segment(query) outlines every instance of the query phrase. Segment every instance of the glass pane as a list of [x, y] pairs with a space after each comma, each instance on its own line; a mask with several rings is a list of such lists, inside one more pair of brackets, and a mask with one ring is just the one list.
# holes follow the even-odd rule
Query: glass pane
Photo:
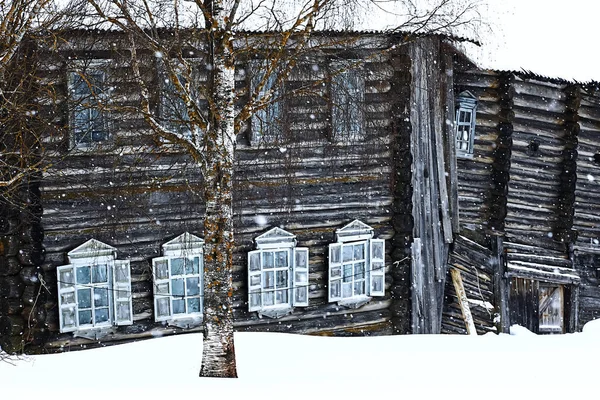
[[199, 272], [199, 257], [194, 257], [194, 258], [186, 260], [185, 271], [186, 269], [186, 274], [198, 274]]
[[276, 271], [276, 287], [279, 288], [287, 287], [288, 277], [288, 271]]
[[363, 280], [354, 283], [354, 295], [364, 295], [365, 293], [365, 284], [364, 286], [365, 281]]
[[192, 313], [199, 312], [201, 311], [200, 306], [200, 299], [195, 297], [187, 300], [188, 313]]
[[341, 246], [335, 246], [330, 248], [330, 263], [338, 263], [340, 262], [340, 258]]
[[102, 308], [98, 309], [95, 309], [95, 323], [99, 323], [106, 322], [109, 320], [109, 312], [108, 308]]
[[115, 267], [115, 278], [116, 282], [123, 283], [128, 283], [129, 281], [129, 269], [127, 264], [120, 264]]
[[92, 314], [91, 310], [87, 310], [83, 311], [79, 311], [78, 315], [79, 317], [79, 324], [81, 325], [85, 325], [92, 324]]
[[354, 266], [354, 279], [364, 279], [365, 275], [365, 263], [363, 262], [359, 263], [356, 263]]
[[300, 284], [306, 284], [307, 282], [307, 278], [308, 274], [305, 272], [296, 272], [295, 275], [295, 283]]
[[104, 288], [95, 288], [94, 291], [94, 305], [95, 307], [99, 307], [108, 306], [108, 289]]
[[343, 250], [342, 249], [343, 257], [343, 262], [352, 261], [353, 259], [353, 246], [351, 245], [346, 245], [342, 246]]
[[200, 290], [199, 286], [200, 282], [199, 278], [187, 278], [186, 281], [186, 295], [189, 296], [193, 296], [198, 295], [200, 294]]
[[250, 307], [256, 307], [260, 306], [260, 293], [251, 293], [250, 296]]
[[331, 269], [331, 278], [338, 278], [342, 276], [342, 268], [340, 267], [335, 267]]
[[131, 315], [130, 310], [129, 303], [125, 302], [118, 302], [117, 305], [117, 315], [116, 317], [117, 321], [130, 321], [131, 319]]
[[280, 268], [287, 267], [288, 265], [288, 251], [279, 251], [275, 253], [276, 260], [275, 258], [275, 266], [276, 268]]
[[77, 279], [77, 283], [82, 284], [89, 284], [91, 281], [91, 268], [88, 266], [85, 266], [81, 267], [77, 267], [76, 270]]
[[70, 308], [62, 309], [62, 327], [65, 328], [74, 327], [75, 325], [75, 308], [73, 307], [68, 307]]
[[78, 303], [78, 307], [81, 308], [90, 308], [92, 307], [91, 296], [91, 290], [92, 289], [89, 288], [85, 289], [78, 289], [77, 291]]
[[184, 280], [182, 279], [173, 279], [171, 280], [172, 286], [172, 295], [175, 296], [184, 296]]
[[170, 294], [169, 289], [169, 283], [161, 283], [163, 284], [158, 284], [156, 287], [156, 293], [159, 294]]
[[72, 269], [68, 269], [64, 270], [61, 270], [59, 278], [60, 285], [61, 289], [72, 287], [74, 283], [74, 277], [72, 271]]
[[174, 258], [172, 259], [171, 260], [171, 275], [183, 275], [184, 273], [184, 259], [182, 258]]
[[302, 251], [296, 251], [295, 262], [296, 267], [300, 268], [304, 268], [308, 267], [307, 253], [309, 252], [305, 251], [301, 250]]
[[116, 295], [116, 298], [119, 300], [127, 300], [129, 299], [129, 295], [128, 291], [124, 290], [117, 290], [115, 291]]
[[167, 260], [162, 260], [158, 261], [155, 261], [155, 279], [168, 279], [168, 269]]
[[373, 271], [382, 273], [384, 270], [384, 264], [381, 262], [373, 262], [372, 265]]
[[62, 305], [73, 304], [75, 303], [75, 293], [73, 292], [69, 292], [71, 293], [65, 293], [61, 294], [61, 303]]
[[294, 299], [298, 302], [306, 302], [307, 300], [307, 295], [308, 291], [307, 288], [296, 288], [296, 299]]
[[380, 292], [383, 291], [383, 277], [381, 276], [376, 276], [371, 278], [372, 291]]
[[92, 283], [104, 283], [108, 281], [107, 272], [107, 265], [95, 265], [93, 266], [92, 267]]
[[373, 250], [372, 258], [378, 259], [382, 259], [384, 258], [383, 251], [383, 242], [372, 242], [372, 252]]
[[287, 304], [288, 302], [288, 290], [286, 289], [284, 290], [278, 290], [275, 292], [276, 296], [276, 304]]
[[263, 288], [268, 289], [273, 289], [274, 287], [274, 274], [271, 270], [271, 272], [264, 272], [264, 277]]
[[265, 292], [267, 293], [263, 293], [263, 305], [266, 306], [270, 306], [274, 304], [274, 293], [272, 292]]
[[365, 245], [364, 243], [362, 244], [355, 245], [353, 246], [354, 250], [354, 260], [361, 260], [365, 258]]
[[343, 266], [343, 281], [346, 282], [351, 282], [353, 278], [352, 264], [347, 264]]
[[266, 269], [272, 269], [274, 266], [274, 256], [273, 252], [263, 252], [263, 268]]
[[185, 300], [181, 299], [179, 300], [173, 300], [173, 314], [184, 314], [185, 312]]
[[158, 298], [157, 301], [157, 315], [160, 317], [169, 316], [170, 314], [170, 302], [169, 298]]
[[342, 297], [345, 298], [352, 297], [352, 284], [351, 282], [349, 283], [343, 283], [342, 286]]
[[253, 253], [249, 255], [249, 265], [250, 271], [256, 271], [260, 270], [260, 253]]
[[331, 282], [330, 292], [330, 296], [333, 297], [337, 297], [337, 298], [341, 297], [341, 282], [340, 280], [336, 280], [336, 281]]
[[471, 112], [469, 111], [465, 111], [464, 114], [465, 116], [464, 121], [466, 122], [470, 122], [471, 120]]
[[258, 274], [250, 276], [250, 286], [260, 286], [261, 279], [260, 278], [260, 274]]

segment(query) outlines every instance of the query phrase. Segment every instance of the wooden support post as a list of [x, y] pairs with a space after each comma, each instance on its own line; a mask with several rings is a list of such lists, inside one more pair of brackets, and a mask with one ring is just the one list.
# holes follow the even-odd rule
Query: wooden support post
[[457, 269], [451, 267], [451, 271], [452, 280], [457, 296], [459, 305], [461, 310], [468, 334], [471, 335], [477, 335], [471, 312], [469, 307], [467, 298], [460, 273]]

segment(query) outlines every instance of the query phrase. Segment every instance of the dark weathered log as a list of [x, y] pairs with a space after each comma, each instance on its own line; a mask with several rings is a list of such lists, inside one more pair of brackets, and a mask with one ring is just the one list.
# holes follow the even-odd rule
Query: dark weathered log
[[24, 285], [18, 276], [6, 276], [4, 277], [0, 277], [0, 297], [13, 298], [19, 298], [22, 294], [24, 289]]
[[21, 269], [21, 265], [16, 257], [0, 256], [0, 276], [14, 275], [19, 273]]
[[39, 271], [38, 267], [28, 266], [26, 266], [21, 269], [19, 275], [24, 284], [29, 285], [34, 285], [38, 283], [39, 283], [38, 273]]
[[0, 317], [0, 336], [10, 336], [19, 335], [23, 332], [24, 324], [23, 318], [21, 316], [13, 315], [4, 316]]
[[18, 254], [19, 248], [20, 243], [17, 237], [13, 235], [5, 235], [0, 237], [0, 255], [9, 256], [14, 256]]
[[15, 336], [4, 336], [0, 335], [0, 346], [5, 353], [10, 354], [22, 354], [24, 347], [23, 337], [19, 335]]
[[38, 295], [40, 292], [40, 286], [38, 285], [24, 285], [22, 293], [21, 298], [25, 306], [32, 306], [36, 303], [36, 299], [38, 299]]
[[25, 326], [30, 328], [44, 324], [47, 316], [47, 312], [43, 305], [37, 305], [34, 307], [25, 307], [22, 312], [21, 317], [23, 318]]
[[40, 265], [44, 262], [45, 254], [45, 249], [38, 246], [28, 244], [23, 246], [19, 251], [17, 256], [19, 261], [22, 265], [35, 266]]
[[20, 314], [22, 311], [24, 306], [20, 298], [7, 298], [0, 296], [0, 315], [11, 315]]

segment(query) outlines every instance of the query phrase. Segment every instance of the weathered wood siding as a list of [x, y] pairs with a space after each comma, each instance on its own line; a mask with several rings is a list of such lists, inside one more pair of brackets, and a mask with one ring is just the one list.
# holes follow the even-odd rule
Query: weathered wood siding
[[[236, 150], [235, 185], [234, 315], [236, 329], [341, 335], [368, 335], [407, 331], [410, 304], [408, 270], [406, 264], [395, 263], [405, 257], [408, 238], [396, 239], [396, 231], [407, 234], [411, 231], [410, 207], [398, 193], [410, 193], [406, 183], [410, 176], [406, 141], [410, 132], [401, 129], [399, 122], [406, 118], [409, 107], [406, 89], [408, 59], [403, 49], [374, 56], [381, 48], [367, 47], [353, 51], [349, 57], [367, 60], [361, 67], [365, 80], [365, 124], [362, 139], [353, 141], [332, 140], [326, 86], [308, 95], [291, 97], [286, 100], [286, 135], [280, 142], [251, 145], [246, 131], [240, 133]], [[154, 138], [139, 114], [124, 112], [124, 106], [137, 104], [135, 85], [128, 83], [127, 59], [118, 51], [100, 51], [106, 43], [120, 43], [119, 38], [104, 37], [102, 43], [88, 43], [82, 38], [68, 45], [75, 48], [54, 59], [40, 77], [53, 97], [42, 99], [54, 124], [48, 135], [46, 152], [53, 165], [44, 175], [41, 189], [46, 260], [42, 267], [47, 284], [52, 292], [46, 305], [49, 336], [45, 351], [98, 345], [87, 340], [59, 333], [56, 297], [56, 267], [66, 263], [66, 253], [92, 237], [117, 248], [117, 258], [131, 260], [134, 323], [102, 339], [103, 344], [178, 332], [182, 330], [154, 322], [153, 307], [151, 258], [159, 256], [162, 244], [185, 231], [202, 236], [202, 179], [196, 166], [177, 148]], [[247, 311], [247, 252], [254, 249], [253, 238], [277, 225], [297, 235], [298, 246], [310, 247], [309, 308], [295, 308], [292, 314], [276, 319], [261, 318]], [[375, 237], [386, 239], [386, 297], [376, 298], [361, 308], [349, 310], [327, 302], [327, 245], [335, 241], [335, 230], [358, 218], [375, 229]], [[112, 58], [107, 75], [112, 89], [110, 141], [95, 151], [69, 151], [66, 93], [66, 57]], [[286, 91], [322, 79], [329, 56], [320, 54], [305, 63], [298, 62], [298, 70], [286, 83]], [[240, 68], [235, 85], [241, 89], [248, 85], [248, 76]], [[158, 87], [156, 75], [151, 68], [144, 73], [154, 87]], [[401, 168], [400, 177], [395, 177], [395, 170]], [[395, 195], [402, 200], [393, 205]]]

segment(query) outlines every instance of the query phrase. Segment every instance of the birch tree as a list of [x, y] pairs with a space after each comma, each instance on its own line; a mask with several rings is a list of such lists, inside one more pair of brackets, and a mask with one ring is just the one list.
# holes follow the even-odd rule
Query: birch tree
[[[476, 15], [472, 4], [446, 0], [430, 1], [431, 5], [420, 9], [410, 0], [396, 2], [372, 0], [255, 0], [251, 1], [229, 0], [88, 0], [91, 10], [101, 21], [122, 31], [128, 37], [132, 72], [140, 93], [139, 109], [152, 131], [164, 139], [182, 146], [199, 166], [204, 185], [203, 192], [206, 208], [203, 229], [205, 243], [204, 298], [204, 340], [201, 377], [236, 377], [233, 325], [232, 249], [234, 245], [233, 228], [232, 192], [236, 135], [253, 115], [278, 99], [278, 89], [293, 69], [300, 54], [313, 48], [312, 35], [316, 30], [336, 27], [351, 28], [357, 16], [373, 9], [383, 9], [391, 4], [404, 6], [393, 12], [402, 23], [393, 28], [419, 33], [429, 31], [447, 32], [458, 26], [468, 26]], [[143, 76], [143, 51], [154, 54], [156, 63], [172, 92], [185, 107], [185, 114], [180, 122], [188, 126], [184, 133], [156, 116], [151, 105], [151, 91]], [[251, 91], [243, 93], [235, 87], [236, 63], [241, 59], [261, 59], [261, 74]], [[200, 86], [194, 83], [194, 64], [185, 48], [202, 48], [208, 72], [208, 84]], [[244, 28], [263, 33], [246, 35]]]

